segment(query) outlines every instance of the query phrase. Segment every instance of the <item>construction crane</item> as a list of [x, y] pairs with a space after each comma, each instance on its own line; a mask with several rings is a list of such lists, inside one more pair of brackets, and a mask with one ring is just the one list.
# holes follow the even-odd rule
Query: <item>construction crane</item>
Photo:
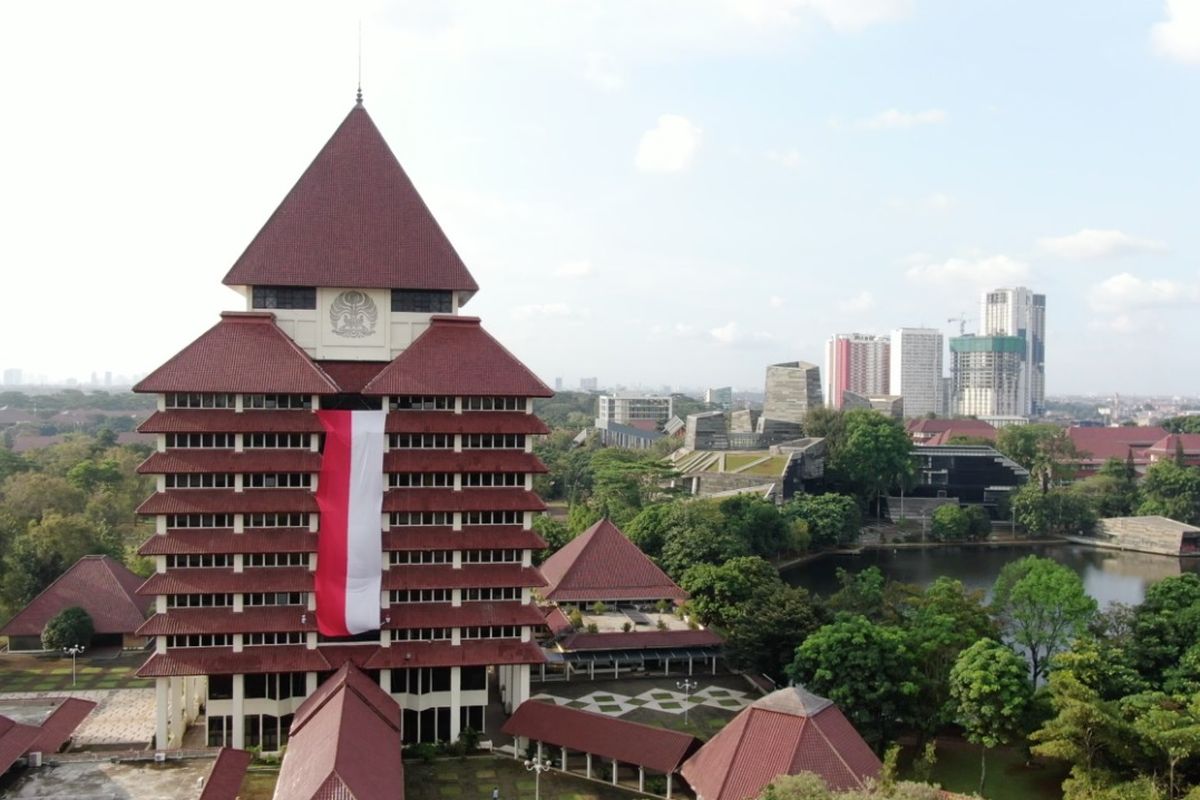
[[965, 316], [965, 312], [960, 312], [960, 316], [958, 317], [946, 319], [948, 323], [958, 323], [959, 325], [960, 336], [965, 335], [965, 326], [971, 319]]

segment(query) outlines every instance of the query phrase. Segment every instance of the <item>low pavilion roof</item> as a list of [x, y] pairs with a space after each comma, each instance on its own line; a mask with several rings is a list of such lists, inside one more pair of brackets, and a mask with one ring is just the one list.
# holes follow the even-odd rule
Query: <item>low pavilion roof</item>
[[688, 595], [608, 519], [602, 519], [556, 552], [540, 566], [548, 585], [542, 593], [546, 599], [558, 602], [585, 602], [599, 600], [648, 600], [661, 599], [684, 600]]
[[0, 631], [3, 636], [39, 636], [48, 621], [68, 607], [82, 607], [90, 615], [96, 634], [133, 634], [144, 621], [153, 599], [138, 597], [136, 593], [143, 580], [118, 561], [107, 555], [88, 555], [81, 558], [13, 617]]

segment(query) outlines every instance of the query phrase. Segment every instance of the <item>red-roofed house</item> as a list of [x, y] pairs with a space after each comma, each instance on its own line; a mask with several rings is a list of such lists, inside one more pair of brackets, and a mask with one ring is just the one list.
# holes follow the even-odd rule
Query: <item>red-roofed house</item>
[[1068, 435], [1078, 454], [1077, 465], [1079, 477], [1085, 477], [1096, 472], [1110, 459], [1132, 460], [1137, 471], [1142, 473], [1151, 460], [1147, 451], [1166, 437], [1169, 432], [1158, 426], [1141, 427], [1129, 426], [1113, 427], [1072, 427], [1067, 429]]
[[138, 650], [146, 645], [146, 639], [136, 634], [151, 606], [151, 601], [136, 594], [143, 580], [115, 559], [102, 555], [89, 555], [81, 558], [0, 629], [0, 635], [8, 636], [10, 650], [14, 652], [42, 651], [41, 634], [47, 622], [68, 607], [82, 607], [91, 617], [95, 631], [91, 646], [121, 646]]
[[59, 752], [71, 739], [73, 733], [80, 723], [96, 706], [96, 702], [75, 698], [68, 698], [59, 704], [37, 725], [19, 723], [6, 716], [0, 715], [0, 775], [6, 772], [20, 759], [31, 753], [54, 754]]
[[1183, 464], [1190, 466], [1200, 466], [1200, 434], [1169, 434], [1154, 443], [1144, 451], [1144, 455], [1150, 464], [1163, 460], [1175, 460], [1181, 458]]
[[[545, 624], [530, 592], [543, 583], [531, 555], [546, 546], [531, 525], [544, 506], [532, 490], [532, 475], [547, 470], [532, 452], [534, 437], [548, 432], [533, 413], [532, 400], [553, 393], [474, 318], [459, 313], [479, 288], [360, 102], [353, 108], [223, 279], [246, 301], [134, 387], [157, 395], [157, 410], [140, 428], [154, 439], [155, 451], [138, 470], [157, 479], [156, 491], [138, 510], [156, 525], [139, 553], [155, 560], [155, 574], [139, 588], [156, 612], [142, 631], [153, 638], [154, 652], [138, 674], [156, 680], [158, 748], [176, 747], [203, 704], [208, 746], [274, 750], [286, 743], [296, 710], [330, 672], [347, 663], [356, 664], [402, 709], [405, 742], [455, 740], [466, 725], [485, 732], [484, 709], [494, 686], [509, 710], [529, 696], [530, 668], [546, 659], [533, 634]], [[318, 634], [317, 617], [337, 603], [318, 604], [316, 555], [323, 535], [338, 530], [336, 515], [322, 514], [316, 495], [326, 457], [325, 426], [316, 411], [378, 410], [384, 412], [380, 552], [374, 554], [374, 530], [360, 564], [380, 562], [378, 626], [349, 638]], [[372, 590], [360, 617], [373, 622]]]
[[297, 710], [290, 729], [289, 743], [275, 788], [274, 800], [404, 800], [404, 777], [401, 756], [402, 739], [400, 709], [394, 699], [375, 682], [348, 662], [320, 686]]
[[907, 420], [906, 430], [915, 445], [939, 445], [952, 444], [954, 440], [960, 437], [966, 437], [994, 442], [997, 434], [996, 428], [986, 421], [968, 418], [938, 418], [932, 419], [921, 418]]
[[[672, 660], [690, 673], [696, 661], [712, 662], [714, 670], [722, 639], [716, 633], [702, 628], [694, 629], [670, 610], [687, 599], [687, 594], [608, 519], [602, 519], [549, 557], [540, 567], [548, 586], [539, 592], [544, 599], [555, 604], [545, 609], [547, 624], [551, 629], [566, 672], [586, 670], [592, 678], [599, 669], [605, 678], [619, 676], [622, 669], [668, 671]], [[578, 612], [579, 631], [567, 621], [574, 612]]]
[[767, 695], [743, 710], [683, 765], [681, 773], [697, 794], [697, 800], [752, 800], [778, 776], [810, 772], [818, 774], [832, 790], [858, 789], [880, 774], [882, 763], [841, 712], [830, 700], [816, 696], [799, 687], [788, 687]]

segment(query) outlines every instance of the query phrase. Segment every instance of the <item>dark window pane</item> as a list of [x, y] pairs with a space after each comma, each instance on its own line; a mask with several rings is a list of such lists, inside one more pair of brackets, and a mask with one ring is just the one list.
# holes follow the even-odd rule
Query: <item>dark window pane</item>
[[232, 699], [233, 693], [233, 687], [232, 676], [228, 675], [213, 675], [208, 677], [208, 699], [213, 700]]
[[482, 690], [487, 688], [486, 675], [486, 667], [479, 666], [475, 667], [465, 667], [461, 668], [461, 688], [463, 691], [474, 690]]
[[451, 293], [446, 291], [412, 290], [405, 290], [393, 289], [392, 294], [392, 312], [438, 313], [450, 313], [452, 309], [452, 300]]
[[255, 698], [263, 698], [267, 697], [267, 683], [265, 674], [248, 674], [244, 676], [244, 697], [248, 699]]
[[268, 286], [254, 286], [252, 293], [252, 307], [258, 309], [316, 309], [316, 287]]
[[440, 667], [438, 668], [432, 668], [432, 686], [431, 691], [437, 692], [450, 691], [450, 667]]

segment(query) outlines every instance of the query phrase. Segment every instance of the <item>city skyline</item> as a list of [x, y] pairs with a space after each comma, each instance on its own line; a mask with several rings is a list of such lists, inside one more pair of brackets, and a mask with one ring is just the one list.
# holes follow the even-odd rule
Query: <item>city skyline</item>
[[1200, 237], [1187, 212], [1197, 201], [1193, 148], [1200, 110], [1180, 101], [1200, 77], [1200, 30], [1172, 5], [1156, 3], [1095, 14], [1083, 3], [967, 9], [948, 2], [773, 2], [722, 4], [604, 4], [584, 14], [537, 2], [505, 15], [484, 3], [212, 6], [202, 16], [148, 4], [101, 10], [81, 3], [9, 4], [0, 13], [10, 111], [24, 120], [0, 133], [7, 235], [0, 246], [9, 305], [0, 319], [0, 367], [56, 378], [145, 373], [240, 300], [218, 283], [354, 99], [358, 19], [362, 18], [365, 101], [484, 291], [466, 307], [542, 376], [605, 376], [608, 384], [757, 387], [765, 364], [801, 360], [821, 364], [825, 339], [839, 330], [883, 334], [896, 327], [934, 327], [950, 338], [963, 311], [976, 318], [980, 290], [1024, 284], [1053, 298], [1048, 394], [1200, 394], [1200, 353], [1164, 351], [1162, 340], [1184, 334], [1200, 300]]

